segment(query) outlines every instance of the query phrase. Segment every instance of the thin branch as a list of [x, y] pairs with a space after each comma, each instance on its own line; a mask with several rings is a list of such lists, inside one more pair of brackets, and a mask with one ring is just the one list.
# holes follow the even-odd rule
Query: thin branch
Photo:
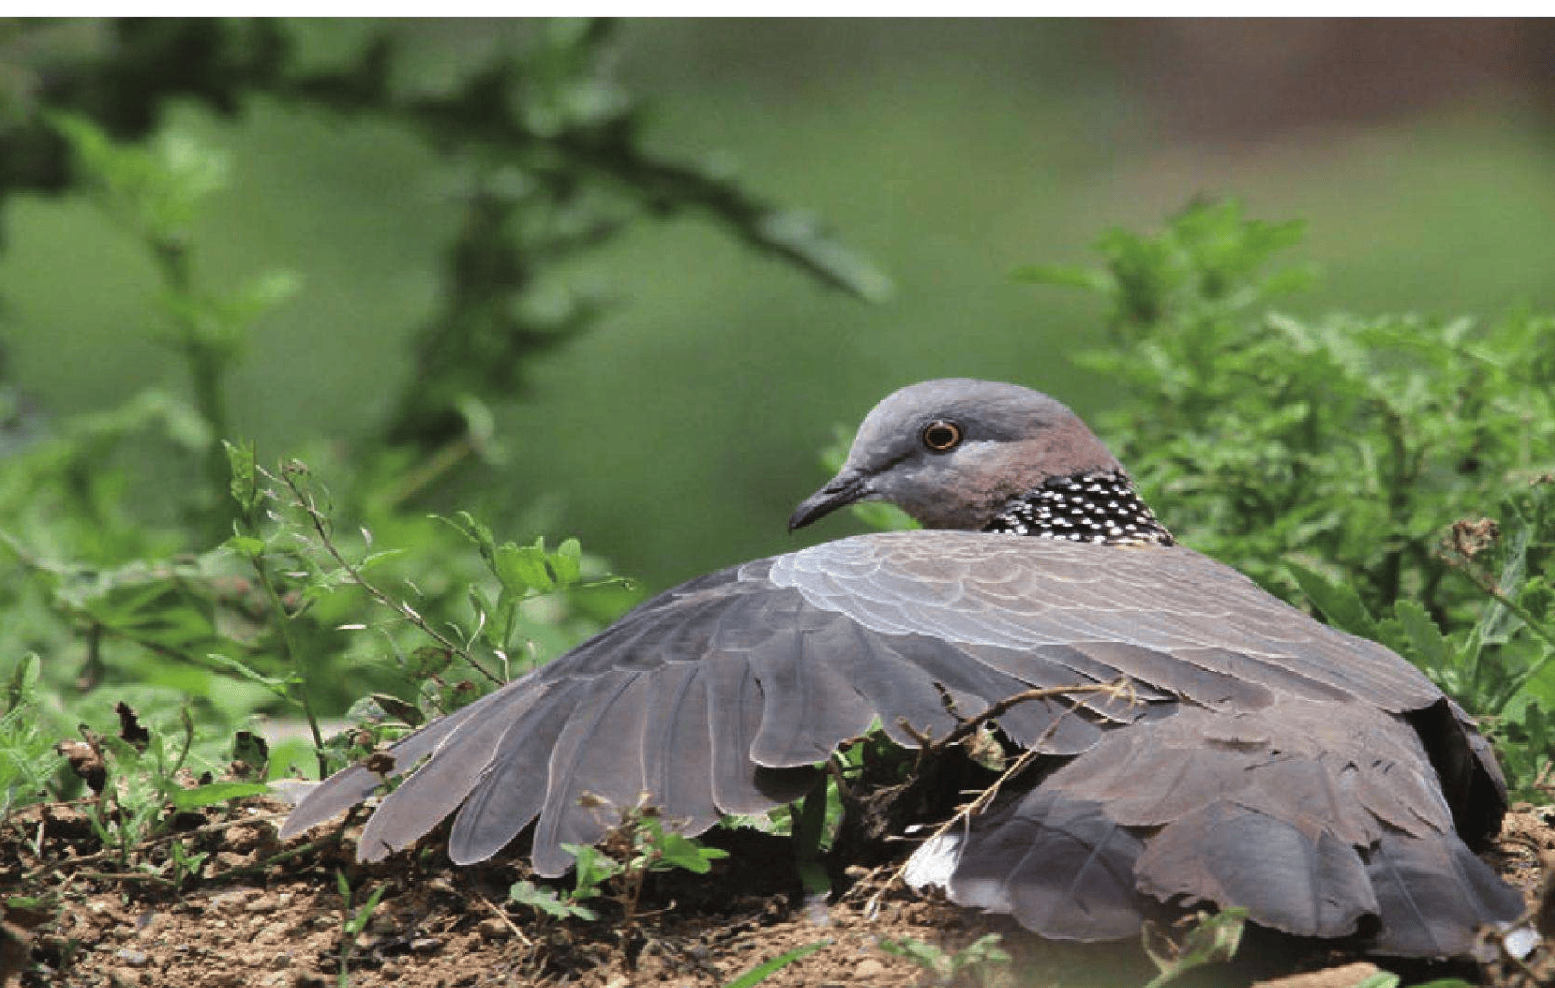
[[966, 739], [984, 724], [1001, 716], [1020, 703], [1077, 694], [1096, 693], [1105, 693], [1115, 697], [1125, 697], [1130, 707], [1138, 702], [1130, 682], [1124, 677], [1109, 683], [1031, 689], [997, 702], [971, 718], [964, 719], [960, 725], [942, 740], [929, 746], [932, 752], [939, 752]]
[[[496, 685], [503, 685], [504, 681], [474, 659], [467, 648], [458, 644], [434, 628], [412, 607], [391, 597], [366, 579], [355, 564], [348, 561], [334, 543], [329, 533], [329, 521], [310, 496], [297, 481], [297, 471], [288, 468], [282, 470], [280, 479], [292, 493], [296, 505], [306, 513], [320, 542], [330, 556], [350, 578], [351, 582], [365, 591], [380, 605], [406, 619], [445, 650], [460, 657]], [[276, 480], [275, 476], [260, 467], [260, 472], [269, 480]]]
[[[937, 751], [967, 736], [981, 724], [1024, 701], [1068, 694], [1105, 692], [1130, 697], [1130, 704], [1137, 703], [1131, 682], [1124, 677], [1112, 683], [1028, 690], [993, 705], [975, 717], [965, 722], [935, 747]], [[1006, 782], [1022, 773], [1035, 759], [1043, 755], [1041, 747], [1057, 730], [1064, 717], [1072, 715], [1076, 708], [1071, 707], [1053, 721], [1036, 741], [1029, 747], [971, 802], [960, 808], [931, 834], [928, 840], [938, 839], [946, 834], [952, 827], [964, 822], [983, 810], [997, 795]], [[878, 912], [881, 897], [903, 876], [911, 857], [897, 867], [865, 904], [866, 915], [873, 916]]]

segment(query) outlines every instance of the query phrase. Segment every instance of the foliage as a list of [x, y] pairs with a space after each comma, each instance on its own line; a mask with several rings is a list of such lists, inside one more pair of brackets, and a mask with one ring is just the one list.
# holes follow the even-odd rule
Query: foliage
[[[497, 45], [450, 76], [430, 80], [413, 73], [412, 37], [388, 21], [362, 25], [285, 19], [148, 21], [129, 19], [81, 24], [79, 31], [101, 35], [53, 64], [9, 64], [17, 93], [49, 92], [46, 106], [22, 96], [14, 119], [0, 118], [0, 134], [17, 166], [0, 171], [0, 193], [79, 183], [47, 121], [51, 109], [94, 122], [103, 138], [83, 143], [67, 126], [80, 165], [97, 149], [122, 158], [110, 139], [139, 138], [149, 132], [167, 102], [190, 99], [229, 115], [261, 96], [353, 118], [374, 117], [411, 132], [443, 158], [460, 226], [447, 248], [442, 306], [419, 333], [415, 377], [403, 384], [383, 438], [426, 455], [442, 450], [428, 481], [471, 452], [491, 455], [487, 405], [514, 397], [532, 357], [585, 331], [605, 307], [603, 299], [572, 291], [557, 275], [567, 263], [604, 245], [640, 220], [693, 212], [710, 219], [736, 240], [804, 271], [826, 286], [873, 298], [889, 288], [883, 276], [840, 244], [809, 214], [766, 203], [714, 169], [666, 158], [646, 151], [642, 107], [610, 80], [613, 23], [599, 20], [533, 20], [522, 42]], [[219, 164], [164, 133], [139, 158], [159, 156], [178, 173], [162, 182], [154, 165], [125, 169], [106, 186], [139, 205], [122, 211], [166, 249], [158, 257], [179, 269], [178, 243], [162, 235], [188, 218], [191, 201], [219, 182]], [[39, 50], [62, 28], [41, 22], [31, 28]], [[231, 351], [209, 347], [201, 355], [220, 363]], [[46, 70], [53, 84], [38, 85]]]
[[834, 943], [831, 939], [821, 939], [785, 952], [752, 968], [726, 984], [723, 988], [752, 988], [779, 970]]
[[536, 886], [532, 881], [522, 880], [511, 886], [509, 896], [511, 901], [527, 906], [555, 919], [575, 918], [590, 921], [597, 919], [597, 915], [590, 909], [578, 903], [579, 896], [575, 894], [563, 900], [556, 890]]
[[1246, 908], [1234, 907], [1212, 914], [1199, 913], [1179, 941], [1173, 941], [1152, 924], [1147, 924], [1142, 933], [1145, 950], [1159, 969], [1158, 974], [1144, 988], [1159, 988], [1176, 980], [1189, 971], [1208, 964], [1222, 963], [1232, 958], [1239, 948], [1247, 917]]
[[728, 857], [728, 851], [710, 847], [665, 827], [658, 814], [646, 807], [634, 807], [623, 812], [621, 825], [601, 846], [566, 844], [560, 845], [574, 857], [573, 888], [563, 895], [554, 889], [539, 887], [526, 879], [510, 887], [510, 898], [556, 919], [575, 918], [591, 921], [597, 919], [596, 913], [582, 902], [606, 895], [606, 885], [613, 887], [609, 896], [623, 907], [626, 922], [633, 921], [648, 874], [679, 868], [697, 874], [707, 874], [713, 862]]
[[1097, 422], [1181, 540], [1253, 576], [1268, 589], [1293, 601], [1310, 600], [1335, 626], [1385, 643], [1414, 661], [1473, 712], [1487, 716], [1518, 794], [1532, 797], [1547, 781], [1555, 682], [1549, 663], [1555, 642], [1546, 569], [1555, 529], [1547, 504], [1555, 434], [1555, 318], [1521, 311], [1490, 320], [1337, 313], [1305, 320], [1270, 309], [1277, 300], [1312, 280], [1306, 271], [1271, 268], [1277, 255], [1299, 241], [1301, 224], [1246, 220], [1235, 203], [1191, 205], [1153, 236], [1113, 230], [1097, 243], [1103, 269], [1025, 268], [1019, 277], [1039, 283], [1081, 287], [1106, 299], [1111, 346], [1080, 359], [1126, 389]]
[[39, 656], [30, 654], [17, 664], [9, 682], [0, 717], [0, 823], [6, 819], [14, 807], [32, 802], [46, 791], [48, 782], [60, 765], [61, 757], [54, 752], [53, 740], [42, 730], [37, 708], [38, 700]]
[[[126, 20], [0, 24], [8, 39], [3, 86], [16, 88], [0, 127], [7, 154], [0, 192], [74, 190], [115, 220], [158, 272], [155, 323], [143, 331], [181, 357], [190, 398], [153, 390], [100, 414], [49, 422], [0, 383], [0, 456], [0, 669], [42, 699], [9, 706], [0, 741], [7, 804], [75, 791], [39, 738], [58, 738], [83, 721], [109, 737], [115, 703], [127, 702], [155, 724], [186, 716], [197, 725], [184, 756], [198, 766], [220, 765], [235, 733], [257, 714], [302, 714], [322, 765], [454, 707], [567, 647], [618, 614], [637, 594], [569, 539], [556, 548], [499, 540], [468, 511], [438, 519], [411, 507], [448, 483], [452, 467], [473, 454], [497, 456], [489, 405], [512, 398], [529, 358], [585, 329], [599, 311], [597, 301], [569, 296], [554, 273], [643, 221], [693, 211], [733, 236], [842, 290], [870, 296], [885, 286], [874, 270], [791, 210], [763, 202], [725, 175], [648, 151], [639, 106], [609, 80], [610, 24], [584, 21], [537, 22], [438, 85], [406, 84], [405, 49], [388, 21], [361, 36], [323, 22]], [[227, 410], [233, 377], [250, 351], [253, 320], [287, 301], [301, 277], [279, 270], [217, 292], [204, 279], [193, 231], [205, 204], [243, 164], [158, 120], [169, 100], [193, 100], [232, 114], [260, 95], [344, 116], [370, 115], [415, 134], [443, 158], [462, 228], [448, 247], [444, 305], [422, 332], [416, 366], [379, 433], [351, 448], [302, 449], [323, 473], [346, 478], [330, 492], [296, 459], [266, 470], [257, 451], [234, 435]], [[371, 731], [327, 741], [319, 719], [367, 694]], [[308, 756], [297, 742], [272, 752], [268, 772], [281, 775]], [[146, 791], [147, 826], [171, 788], [159, 782]]]
[[877, 944], [883, 952], [910, 960], [923, 969], [935, 985], [968, 984], [981, 984], [987, 981], [985, 968], [1009, 965], [1011, 957], [1001, 946], [1002, 938], [1000, 934], [986, 934], [955, 953], [949, 953], [939, 946], [909, 937], [898, 940], [881, 937]]
[[336, 872], [337, 890], [341, 899], [340, 915], [341, 933], [338, 951], [337, 985], [341, 988], [348, 988], [350, 983], [349, 962], [358, 938], [362, 934], [388, 888], [387, 884], [380, 884], [359, 907], [354, 905], [354, 890], [344, 873]]
[[[48, 424], [17, 409], [0, 451], [0, 669], [16, 662], [0, 728], [0, 784], [5, 806], [79, 792], [50, 746], [76, 722], [98, 725], [78, 742], [106, 773], [85, 799], [106, 853], [129, 866], [134, 847], [169, 837], [178, 812], [254, 789], [251, 783], [213, 780], [237, 729], [259, 714], [303, 713], [314, 743], [269, 757], [272, 778], [313, 754], [328, 768], [552, 656], [621, 611], [633, 593], [572, 541], [501, 540], [469, 511], [410, 511], [461, 462], [498, 453], [489, 406], [514, 395], [534, 355], [585, 330], [602, 304], [563, 289], [556, 272], [640, 219], [699, 211], [737, 239], [857, 294], [878, 294], [881, 280], [807, 221], [764, 203], [718, 174], [647, 153], [636, 108], [604, 78], [608, 27], [567, 21], [538, 27], [529, 49], [503, 52], [430, 92], [396, 84], [393, 37], [371, 38], [321, 66], [296, 60], [304, 25], [262, 22], [117, 22], [105, 28], [121, 44], [100, 58], [61, 67], [49, 102], [3, 123], [16, 154], [0, 190], [73, 187], [88, 194], [135, 238], [161, 277], [156, 336], [184, 359], [190, 399], [151, 391], [103, 414]], [[1550, 319], [1517, 313], [1494, 322], [1338, 315], [1310, 322], [1265, 311], [1297, 278], [1261, 273], [1297, 228], [1247, 222], [1226, 206], [1192, 208], [1156, 237], [1108, 234], [1103, 272], [1028, 270], [1029, 278], [1092, 288], [1111, 300], [1114, 349], [1087, 361], [1133, 390], [1106, 429], [1182, 536], [1291, 597], [1299, 587], [1334, 623], [1392, 643], [1494, 723], [1519, 791], [1536, 792], [1553, 746], [1547, 484], [1535, 485], [1552, 437]], [[270, 468], [230, 430], [225, 404], [254, 317], [285, 300], [298, 278], [269, 273], [218, 294], [199, 280], [189, 221], [226, 172], [222, 154], [153, 128], [158, 107], [177, 94], [230, 111], [255, 94], [395, 121], [445, 156], [457, 181], [461, 228], [449, 248], [442, 305], [419, 334], [415, 375], [391, 398], [389, 419], [350, 459], [317, 450], [318, 474], [343, 477], [334, 495], [296, 458]], [[587, 902], [612, 881], [630, 916], [648, 874], [673, 867], [706, 872], [719, 855], [636, 810], [614, 859], [596, 848], [573, 848], [579, 863], [568, 895], [519, 882], [511, 897], [556, 917], [593, 918]], [[371, 690], [367, 730], [326, 740], [320, 716]], [[175, 887], [201, 878], [204, 856], [171, 839], [157, 876]], [[342, 875], [341, 972], [383, 889], [357, 909]], [[1213, 925], [1168, 961], [1178, 970], [1224, 951], [1228, 929]], [[833, 785], [799, 822], [815, 852], [841, 804]], [[938, 973], [999, 960], [994, 945], [948, 958], [913, 953]], [[142, 497], [150, 471], [180, 478], [173, 499]], [[127, 72], [183, 71], [113, 96]], [[130, 732], [123, 710], [152, 725], [143, 739]]]

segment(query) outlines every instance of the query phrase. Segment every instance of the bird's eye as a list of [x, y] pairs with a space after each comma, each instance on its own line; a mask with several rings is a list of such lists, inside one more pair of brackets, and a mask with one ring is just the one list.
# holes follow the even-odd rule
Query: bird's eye
[[935, 420], [924, 427], [920, 437], [926, 448], [934, 452], [946, 452], [960, 443], [963, 437], [962, 430], [956, 423], [945, 420]]

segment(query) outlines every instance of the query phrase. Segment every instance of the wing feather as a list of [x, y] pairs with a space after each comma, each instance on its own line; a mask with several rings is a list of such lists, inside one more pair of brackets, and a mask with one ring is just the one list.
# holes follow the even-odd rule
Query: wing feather
[[[641, 796], [686, 834], [700, 833], [722, 813], [759, 813], [809, 792], [818, 762], [877, 717], [893, 740], [910, 746], [1027, 689], [1129, 680], [1135, 701], [1095, 694], [1022, 701], [998, 716], [999, 727], [1017, 744], [1073, 759], [1045, 775], [1037, 787], [941, 847], [956, 852], [949, 890], [956, 901], [1007, 912], [1045, 936], [1090, 939], [1128, 935], [1159, 899], [1248, 905], [1258, 923], [1324, 937], [1351, 933], [1368, 913], [1382, 919], [1379, 950], [1455, 952], [1479, 920], [1508, 918], [1514, 896], [1461, 842], [1453, 816], [1472, 840], [1494, 831], [1505, 803], [1504, 785], [1484, 739], [1423, 675], [1383, 647], [1334, 631], [1269, 596], [1240, 574], [1180, 547], [1130, 549], [976, 533], [912, 532], [857, 536], [707, 575], [651, 600], [562, 658], [392, 745], [396, 773], [421, 765], [370, 820], [358, 853], [375, 858], [413, 841], [457, 809], [449, 853], [463, 863], [490, 856], [536, 818], [533, 857], [540, 874], [558, 874], [571, 863], [560, 844], [596, 841]], [[359, 766], [332, 777], [300, 804], [282, 832], [291, 836], [368, 796], [379, 779]]]

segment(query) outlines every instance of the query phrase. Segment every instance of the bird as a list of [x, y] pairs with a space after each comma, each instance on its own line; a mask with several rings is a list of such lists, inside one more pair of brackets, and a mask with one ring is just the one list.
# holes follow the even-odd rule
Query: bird
[[[539, 876], [560, 877], [574, 862], [564, 846], [597, 843], [620, 820], [604, 810], [649, 801], [668, 825], [692, 837], [730, 814], [761, 814], [810, 792], [820, 763], [876, 724], [896, 746], [919, 749], [987, 711], [1008, 744], [1033, 753], [1043, 768], [1012, 780], [983, 811], [919, 847], [920, 872], [937, 860], [950, 901], [1012, 917], [1039, 936], [1093, 942], [1136, 936], [1156, 910], [1243, 907], [1252, 923], [1295, 936], [1338, 939], [1375, 954], [1444, 958], [1469, 953], [1482, 926], [1506, 928], [1523, 912], [1522, 897], [1475, 854], [1497, 834], [1507, 803], [1505, 782], [1489, 744], [1467, 713], [1411, 664], [1383, 646], [1342, 632], [1273, 597], [1237, 571], [1179, 544], [1142, 499], [1129, 473], [1079, 417], [1056, 399], [1018, 385], [953, 377], [912, 384], [885, 397], [864, 418], [840, 471], [792, 512], [791, 531], [857, 502], [888, 501], [922, 523], [919, 529], [854, 535], [718, 570], [650, 598], [584, 644], [391, 744], [372, 769], [360, 763], [337, 772], [298, 802], [279, 833], [291, 838], [368, 799], [388, 776], [409, 773], [365, 822], [356, 854], [369, 862], [411, 845], [451, 815], [447, 853], [457, 865], [487, 860], [532, 824], [531, 864]], [[1046, 691], [1123, 682], [1128, 693]], [[999, 711], [994, 705], [1033, 690], [1045, 691]]]

